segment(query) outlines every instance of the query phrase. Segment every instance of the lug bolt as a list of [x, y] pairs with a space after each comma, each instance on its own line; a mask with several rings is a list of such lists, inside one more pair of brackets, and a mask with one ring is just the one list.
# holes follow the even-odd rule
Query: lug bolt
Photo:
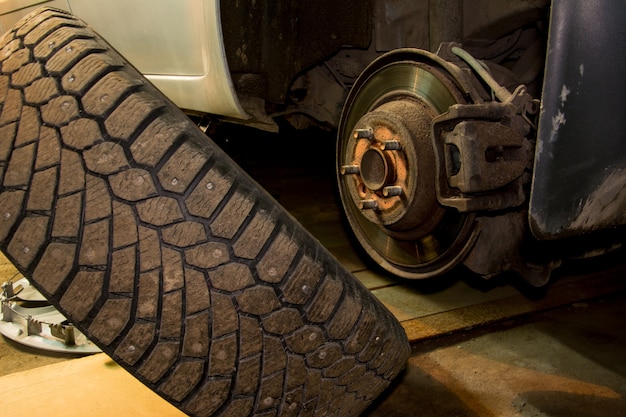
[[382, 150], [400, 150], [402, 146], [400, 142], [396, 140], [387, 140], [383, 142]]
[[369, 200], [361, 200], [358, 204], [359, 209], [362, 210], [367, 210], [374, 209], [374, 210], [378, 208], [378, 204], [376, 200], [372, 199], [367, 199]]
[[372, 140], [373, 136], [373, 130], [368, 128], [366, 129], [355, 129], [354, 132], [354, 139], [359, 139], [363, 138]]
[[398, 196], [402, 195], [404, 189], [400, 186], [388, 186], [383, 188], [383, 195], [386, 197]]
[[345, 165], [341, 167], [340, 171], [342, 175], [360, 174], [360, 167], [357, 165]]

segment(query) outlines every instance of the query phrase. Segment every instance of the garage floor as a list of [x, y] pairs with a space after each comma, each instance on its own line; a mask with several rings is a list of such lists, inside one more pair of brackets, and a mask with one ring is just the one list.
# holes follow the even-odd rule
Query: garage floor
[[408, 416], [519, 416], [538, 417], [577, 416], [591, 417], [626, 416], [626, 334], [624, 330], [626, 307], [626, 298], [623, 293], [606, 298], [576, 303], [566, 307], [538, 314], [519, 322], [512, 322], [474, 332], [467, 332], [418, 345], [415, 354], [411, 357], [403, 378], [367, 415], [379, 417]]
[[[403, 375], [364, 415], [377, 417], [410, 416], [626, 416], [626, 264], [623, 251], [599, 260], [568, 264], [556, 274], [551, 285], [541, 290], [529, 288], [514, 276], [502, 276], [486, 283], [459, 269], [435, 282], [400, 281], [379, 270], [356, 250], [343, 224], [334, 191], [332, 136], [306, 136], [278, 139], [271, 137], [248, 143], [223, 137], [222, 143], [247, 170], [381, 300], [385, 303], [402, 323], [414, 345], [414, 352]], [[0, 410], [9, 410], [11, 416], [30, 416], [44, 413], [50, 416], [67, 416], [152, 415], [167, 416], [181, 414], [124, 375], [124, 371], [100, 355], [80, 359], [36, 351], [2, 338], [0, 349]], [[0, 282], [11, 277], [11, 266], [0, 266]], [[68, 394], [69, 404], [58, 398]], [[106, 401], [91, 401], [104, 396]]]

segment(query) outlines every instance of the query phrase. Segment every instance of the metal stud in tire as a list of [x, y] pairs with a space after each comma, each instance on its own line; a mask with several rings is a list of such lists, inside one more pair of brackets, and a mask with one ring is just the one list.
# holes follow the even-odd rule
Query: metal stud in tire
[[30, 281], [99, 347], [151, 389], [191, 416], [303, 415], [358, 416], [404, 367], [409, 351], [405, 333], [395, 318], [292, 218], [173, 105], [89, 27], [71, 15], [52, 9], [40, 9], [23, 19], [0, 40], [0, 248]]

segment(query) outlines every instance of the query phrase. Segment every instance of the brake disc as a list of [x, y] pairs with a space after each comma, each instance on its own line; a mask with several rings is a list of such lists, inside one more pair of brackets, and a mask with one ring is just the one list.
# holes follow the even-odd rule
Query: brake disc
[[435, 158], [431, 136], [431, 124], [433, 119], [447, 110], [451, 105], [465, 102], [462, 94], [444, 70], [428, 63], [419, 52], [402, 50], [384, 55], [372, 63], [356, 81], [345, 103], [339, 127], [337, 146], [337, 166], [340, 195], [347, 218], [355, 235], [368, 254], [385, 269], [399, 276], [412, 279], [427, 278], [444, 273], [461, 261], [473, 244], [476, 233], [472, 216], [438, 204], [435, 188]]

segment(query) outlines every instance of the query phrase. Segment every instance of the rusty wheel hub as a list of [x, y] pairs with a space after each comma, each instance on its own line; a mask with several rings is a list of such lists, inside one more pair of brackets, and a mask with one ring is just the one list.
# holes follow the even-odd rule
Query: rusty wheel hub
[[437, 202], [432, 179], [434, 174], [434, 157], [430, 140], [430, 122], [434, 116], [434, 111], [417, 99], [406, 97], [385, 103], [362, 117], [353, 130], [347, 145], [344, 163], [341, 167], [341, 174], [348, 177], [346, 183], [351, 198], [361, 212], [370, 222], [385, 226], [391, 234], [408, 239], [417, 238], [431, 232], [441, 219], [445, 211]]

